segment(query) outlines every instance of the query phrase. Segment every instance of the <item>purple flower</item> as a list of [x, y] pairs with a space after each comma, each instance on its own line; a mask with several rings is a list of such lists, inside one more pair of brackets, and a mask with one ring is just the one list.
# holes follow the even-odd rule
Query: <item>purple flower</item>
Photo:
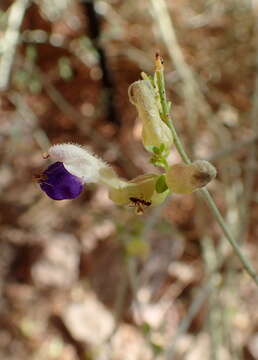
[[42, 190], [51, 198], [55, 200], [73, 199], [79, 196], [83, 189], [84, 184], [95, 183], [104, 184], [110, 187], [119, 187], [123, 181], [119, 179], [114, 171], [102, 160], [93, 154], [88, 150], [76, 144], [58, 144], [50, 147], [47, 153], [42, 157], [49, 158], [55, 162], [39, 175], [35, 176]]
[[66, 170], [62, 162], [55, 162], [48, 167], [39, 177], [38, 181], [42, 190], [51, 198], [55, 200], [73, 199], [78, 197], [81, 193], [83, 189], [83, 185], [81, 180], [77, 176], [73, 175]]

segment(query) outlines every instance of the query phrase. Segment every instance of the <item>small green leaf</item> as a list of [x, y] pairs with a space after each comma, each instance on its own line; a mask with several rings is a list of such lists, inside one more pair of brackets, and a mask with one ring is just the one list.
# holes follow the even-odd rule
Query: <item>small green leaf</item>
[[150, 159], [150, 163], [154, 165], [156, 164], [156, 157], [155, 156]]
[[155, 186], [157, 193], [162, 193], [168, 189], [168, 187], [166, 183], [165, 176], [163, 175], [161, 175], [158, 179]]
[[157, 155], [161, 155], [166, 149], [165, 145], [162, 143], [159, 147], [155, 146], [152, 147], [153, 154], [154, 153]]
[[165, 150], [165, 145], [162, 143], [160, 146], [160, 153], [163, 153]]
[[158, 146], [153, 146], [152, 150], [154, 154], [155, 153], [157, 155], [161, 154], [160, 153], [160, 148], [156, 147]]
[[164, 352], [164, 348], [160, 345], [156, 343], [153, 342], [151, 343], [152, 349], [155, 355], [159, 355], [163, 353]]
[[145, 336], [149, 335], [151, 330], [151, 326], [146, 322], [143, 322], [142, 327], [141, 325], [142, 329], [142, 330]]
[[160, 159], [156, 161], [154, 165], [158, 167], [162, 167], [162, 168], [166, 169], [166, 165], [163, 159]]

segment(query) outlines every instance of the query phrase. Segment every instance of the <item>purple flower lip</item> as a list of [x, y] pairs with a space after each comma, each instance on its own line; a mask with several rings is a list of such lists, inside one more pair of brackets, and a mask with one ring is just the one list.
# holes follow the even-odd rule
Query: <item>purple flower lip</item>
[[55, 162], [48, 167], [41, 175], [37, 177], [38, 182], [41, 188], [48, 196], [54, 200], [72, 199], [76, 198], [80, 195], [83, 190], [83, 185], [81, 181], [77, 176], [73, 175], [66, 170], [62, 162]]

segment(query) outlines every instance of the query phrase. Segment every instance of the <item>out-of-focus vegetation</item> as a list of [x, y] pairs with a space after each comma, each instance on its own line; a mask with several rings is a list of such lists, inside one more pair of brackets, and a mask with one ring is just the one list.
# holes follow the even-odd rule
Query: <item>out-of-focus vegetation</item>
[[[129, 85], [140, 77], [140, 72], [152, 72], [155, 52], [159, 50], [164, 56], [168, 94], [172, 102], [171, 115], [192, 159], [208, 159], [217, 167], [218, 177], [208, 186], [231, 231], [257, 270], [258, 201], [257, 154], [258, 119], [258, 77], [257, 70], [258, 48], [258, 5], [256, 1], [191, 0], [107, 0], [83, 2], [72, 0], [2, 0], [0, 6], [0, 262], [0, 358], [7, 360], [69, 360], [96, 359], [129, 360], [170, 359], [258, 360], [258, 291], [251, 279], [247, 276], [222, 234], [206, 205], [196, 195], [172, 196], [160, 207], [149, 209], [139, 218], [131, 207], [120, 207], [111, 202], [104, 187], [87, 186], [82, 196], [74, 201], [52, 201], [41, 192], [33, 177], [48, 165], [41, 155], [52, 143], [73, 142], [85, 145], [109, 162], [122, 177], [129, 179], [154, 170], [141, 143], [141, 130], [135, 109], [129, 101], [127, 91]], [[174, 149], [170, 157], [171, 163], [180, 162], [179, 156]]]

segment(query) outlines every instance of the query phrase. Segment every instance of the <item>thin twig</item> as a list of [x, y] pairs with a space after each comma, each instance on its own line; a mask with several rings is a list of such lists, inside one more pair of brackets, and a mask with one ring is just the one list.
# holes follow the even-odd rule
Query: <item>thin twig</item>
[[[203, 188], [198, 191], [206, 201], [214, 216], [221, 228], [225, 236], [233, 248], [236, 254], [239, 258], [244, 268], [247, 272], [252, 278], [258, 286], [258, 276], [255, 270], [247, 258], [243, 253], [240, 246], [237, 243], [231, 234], [220, 212], [210, 194], [207, 189]], [[171, 123], [171, 128], [174, 139], [175, 145], [183, 161], [187, 164], [191, 163], [190, 159], [186, 153], [180, 139], [172, 122]]]
[[109, 67], [105, 49], [101, 43], [100, 38], [101, 40], [102, 30], [101, 25], [100, 16], [95, 7], [96, 1], [94, 0], [81, 0], [81, 3], [84, 9], [87, 16], [88, 29], [89, 35], [91, 39], [97, 53], [98, 53], [99, 63], [102, 73], [102, 81], [105, 92], [107, 103], [107, 120], [119, 127], [121, 122], [119, 117], [117, 111], [115, 104], [115, 85], [110, 67]]
[[105, 341], [107, 343], [111, 343], [111, 342], [117, 331], [119, 327], [122, 315], [124, 308], [125, 301], [129, 283], [128, 282], [128, 276], [124, 276], [120, 281], [118, 288], [114, 309], [114, 317], [115, 323], [111, 333]]
[[41, 148], [42, 152], [47, 152], [49, 148], [51, 145], [50, 141], [46, 133], [39, 125], [39, 121], [36, 115], [33, 111], [28, 105], [21, 94], [18, 94], [20, 93], [12, 91], [8, 96], [8, 100], [16, 106], [18, 112], [24, 120], [25, 121], [30, 125], [32, 132], [32, 136], [35, 140], [39, 147]]
[[41, 70], [38, 66], [34, 65], [34, 70], [36, 74], [39, 78], [41, 82], [47, 93], [51, 99], [61, 111], [77, 121], [78, 124], [83, 124], [83, 129], [88, 131], [87, 135], [92, 137], [99, 147], [105, 150], [108, 148], [112, 148], [112, 150], [116, 153], [119, 160], [124, 163], [126, 160], [127, 172], [130, 174], [135, 174], [136, 169], [131, 159], [127, 156], [125, 151], [122, 149], [114, 142], [110, 138], [108, 141], [92, 126], [87, 125], [87, 118], [83, 115], [67, 101], [64, 97]]
[[[176, 349], [176, 345], [178, 340], [189, 328], [192, 322], [196, 315], [199, 311], [209, 295], [213, 291], [217, 291], [218, 286], [220, 286], [221, 279], [218, 273], [220, 269], [224, 264], [228, 262], [228, 257], [231, 254], [226, 254], [228, 255], [220, 256], [217, 260], [216, 266], [214, 267], [213, 272], [209, 273], [203, 281], [203, 284], [198, 291], [198, 292], [193, 301], [192, 301], [187, 313], [179, 325], [175, 334], [170, 341], [170, 343], [165, 352], [164, 357], [168, 360], [172, 360]], [[215, 275], [218, 274], [218, 276]]]
[[[239, 240], [243, 238], [245, 233], [247, 233], [249, 225], [250, 219], [250, 203], [252, 200], [253, 195], [253, 191], [257, 170], [255, 166], [257, 161], [257, 148], [255, 142], [250, 145], [249, 155], [246, 162], [246, 172], [244, 182], [245, 194], [241, 210], [241, 228], [239, 236]], [[258, 26], [258, 15], [254, 10], [254, 33], [256, 37], [256, 51], [255, 66], [256, 72], [254, 90], [252, 102], [252, 107], [250, 117], [251, 125], [251, 129], [256, 136], [258, 132], [258, 40], [257, 36]]]
[[[209, 281], [202, 286], [195, 298], [192, 302], [186, 315], [178, 326], [176, 334], [172, 339], [164, 354], [164, 358], [168, 360], [172, 360], [172, 358], [174, 354], [176, 346], [176, 344], [181, 335], [185, 333], [188, 329], [197, 313], [198, 313], [205, 300], [206, 300], [208, 295], [216, 285], [213, 280], [209, 279]], [[217, 278], [216, 281], [217, 283]]]
[[[252, 278], [258, 286], [258, 276], [255, 270], [252, 265], [242, 251], [236, 240], [235, 240], [227, 226], [220, 212], [210, 194], [206, 188], [203, 188], [198, 191], [206, 201], [225, 236], [233, 248], [236, 254], [239, 258], [244, 268], [247, 272]], [[166, 122], [169, 126], [171, 130], [176, 148], [183, 162], [187, 164], [191, 164], [191, 160], [189, 156], [188, 156], [180, 139], [173, 123], [169, 117], [166, 111], [166, 107], [161, 104], [162, 108], [162, 115]], [[163, 82], [161, 92], [165, 92], [165, 84]]]
[[19, 41], [20, 35], [20, 28], [27, 8], [31, 0], [16, 0], [11, 6], [9, 15], [8, 19], [7, 28], [5, 35], [2, 41], [3, 44], [2, 49], [2, 53], [0, 61], [0, 91], [4, 91], [8, 88], [10, 80], [12, 68], [15, 56], [17, 46]]
[[[168, 6], [165, 0], [150, 0], [152, 7], [154, 20], [158, 27], [161, 39], [162, 39], [167, 49], [168, 54], [178, 73], [180, 78], [182, 79], [182, 92], [186, 107], [188, 124], [189, 129], [190, 147], [194, 152], [194, 146], [190, 143], [193, 143], [196, 136], [195, 134], [197, 122], [197, 115], [200, 114], [207, 123], [208, 127], [212, 129], [213, 134], [216, 134], [217, 140], [223, 146], [223, 134], [227, 131], [222, 127], [218, 128], [217, 123], [214, 119], [215, 117], [211, 107], [204, 96], [196, 75], [186, 61], [178, 41], [172, 19], [169, 15], [169, 11]], [[188, 142], [188, 149], [189, 147], [189, 140]]]
[[188, 108], [189, 124], [191, 127], [191, 120], [195, 125], [196, 121], [196, 115], [198, 111], [206, 116], [212, 114], [211, 108], [205, 99], [200, 89], [199, 85], [193, 72], [186, 62], [182, 51], [178, 42], [176, 34], [172, 20], [169, 15], [168, 6], [164, 0], [150, 0], [153, 10], [154, 19], [158, 26], [160, 33], [160, 35], [167, 49], [169, 56], [182, 80], [183, 92], [187, 108]]
[[[208, 300], [208, 329], [210, 337], [210, 356], [211, 360], [218, 360], [219, 356], [219, 350], [222, 346], [221, 341], [221, 331], [222, 331], [220, 319], [219, 304], [219, 291], [214, 291], [209, 293]], [[202, 255], [204, 259], [205, 263], [205, 273], [209, 274], [211, 278], [218, 276], [216, 271], [218, 254], [217, 255], [217, 250], [214, 245], [211, 238], [206, 236], [201, 242], [203, 251], [202, 250]]]
[[243, 148], [248, 147], [249, 145], [253, 146], [258, 140], [258, 135], [255, 135], [249, 139], [241, 141], [242, 142], [235, 143], [228, 147], [217, 152], [216, 152], [207, 158], [206, 156], [205, 160], [211, 161], [214, 161], [222, 158], [230, 156], [237, 152]]

